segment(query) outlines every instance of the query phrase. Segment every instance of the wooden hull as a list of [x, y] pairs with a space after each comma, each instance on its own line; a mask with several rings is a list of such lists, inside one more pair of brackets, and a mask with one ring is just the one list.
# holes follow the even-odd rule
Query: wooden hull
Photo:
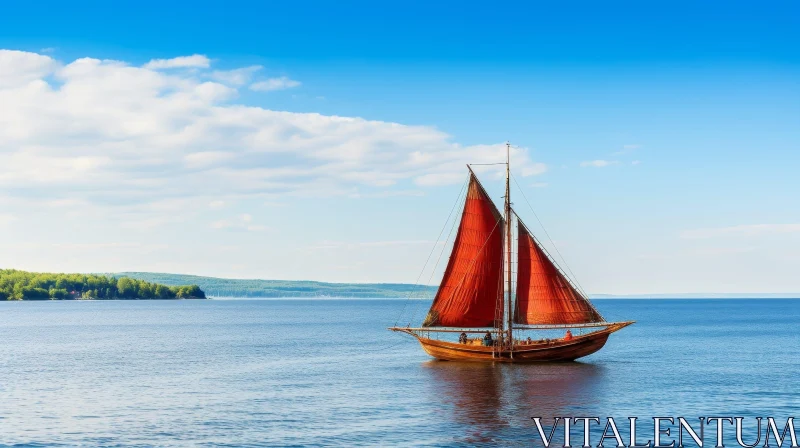
[[451, 361], [502, 362], [519, 363], [571, 361], [595, 353], [604, 346], [610, 334], [634, 322], [621, 322], [613, 324], [602, 330], [584, 335], [576, 336], [571, 340], [553, 340], [548, 343], [537, 343], [529, 345], [516, 345], [514, 349], [490, 347], [462, 344], [425, 338], [413, 333], [425, 351], [434, 358]]

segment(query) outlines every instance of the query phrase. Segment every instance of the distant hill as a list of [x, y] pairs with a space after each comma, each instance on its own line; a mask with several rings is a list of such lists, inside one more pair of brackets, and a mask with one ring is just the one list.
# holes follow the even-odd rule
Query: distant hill
[[[289, 298], [310, 298], [321, 297], [354, 298], [433, 298], [438, 286], [430, 286], [394, 283], [330, 283], [311, 281], [265, 280], [251, 279], [231, 279], [175, 274], [138, 272], [107, 273], [118, 278], [124, 276], [149, 282], [172, 286], [197, 285], [210, 297]], [[686, 299], [735, 298], [800, 298], [800, 293], [679, 293], [677, 294], [632, 294], [626, 295], [590, 294], [591, 299]]]
[[228, 279], [190, 275], [138, 272], [122, 272], [111, 274], [116, 277], [127, 277], [167, 285], [183, 285], [190, 284], [197, 285], [210, 297], [291, 298], [335, 297], [340, 298], [433, 298], [438, 287], [421, 285], [382, 283], [329, 283], [310, 281], [300, 281], [241, 279]]

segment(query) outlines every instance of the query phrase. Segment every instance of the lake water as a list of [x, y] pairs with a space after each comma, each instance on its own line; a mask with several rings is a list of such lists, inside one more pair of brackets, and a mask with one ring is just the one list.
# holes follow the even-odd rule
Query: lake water
[[800, 340], [797, 329], [800, 313], [799, 300], [598, 300], [594, 302], [609, 320], [638, 320], [636, 324], [613, 335], [604, 349], [580, 362], [542, 365], [468, 364], [432, 361], [410, 337], [385, 331], [403, 311], [416, 307], [419, 322], [428, 302], [377, 300], [212, 300], [208, 301], [0, 302], [0, 446], [232, 446], [481, 445], [541, 446], [530, 416], [612, 416], [627, 424], [627, 416], [771, 416], [785, 420], [800, 408]]

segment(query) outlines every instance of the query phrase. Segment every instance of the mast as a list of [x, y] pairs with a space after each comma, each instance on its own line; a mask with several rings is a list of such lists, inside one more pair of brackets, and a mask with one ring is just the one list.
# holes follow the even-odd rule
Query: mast
[[506, 144], [507, 153], [506, 172], [505, 199], [504, 209], [505, 215], [505, 222], [506, 226], [505, 233], [506, 244], [507, 270], [506, 275], [508, 295], [507, 296], [507, 327], [509, 350], [513, 351], [513, 345], [512, 322], [513, 318], [512, 299], [512, 266], [511, 243], [511, 214], [510, 191], [510, 144], [508, 141]]

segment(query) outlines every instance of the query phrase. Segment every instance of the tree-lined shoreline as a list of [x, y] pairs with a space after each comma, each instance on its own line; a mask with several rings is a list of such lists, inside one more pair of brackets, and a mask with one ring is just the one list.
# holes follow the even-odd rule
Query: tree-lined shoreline
[[170, 286], [122, 276], [86, 274], [41, 273], [7, 269], [0, 269], [0, 301], [17, 300], [159, 300], [182, 299], [206, 299], [205, 293], [196, 285], [176, 285]]

